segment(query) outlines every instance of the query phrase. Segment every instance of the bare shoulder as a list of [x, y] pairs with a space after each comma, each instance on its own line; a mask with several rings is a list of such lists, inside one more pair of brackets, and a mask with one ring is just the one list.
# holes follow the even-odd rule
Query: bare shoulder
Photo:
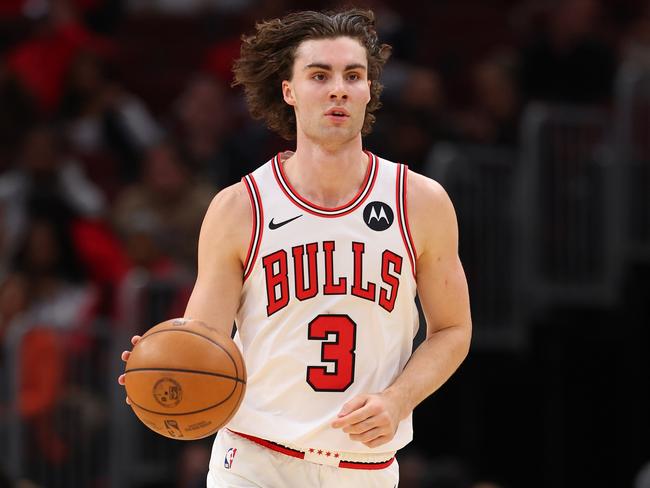
[[239, 182], [235, 184], [225, 188], [215, 195], [210, 204], [205, 216], [202, 226], [199, 247], [207, 241], [212, 246], [224, 246], [229, 250], [239, 255], [245, 254], [248, 246], [252, 225], [251, 203], [244, 183]]
[[227, 218], [231, 216], [235, 219], [239, 218], [246, 213], [250, 213], [250, 201], [244, 183], [240, 181], [219, 191], [213, 198], [207, 213], [224, 213], [220, 216]]
[[[409, 209], [411, 212], [423, 209], [429, 213], [432, 209], [431, 207], [444, 206], [451, 203], [447, 193], [440, 183], [432, 179], [409, 170], [407, 183], [408, 187], [408, 199]], [[413, 205], [412, 211], [411, 204]]]
[[457, 241], [457, 224], [455, 211], [452, 203], [447, 193], [440, 183], [432, 179], [409, 170], [407, 184], [407, 209], [410, 227], [418, 254], [437, 245], [441, 240], [446, 241], [450, 239], [455, 242]]

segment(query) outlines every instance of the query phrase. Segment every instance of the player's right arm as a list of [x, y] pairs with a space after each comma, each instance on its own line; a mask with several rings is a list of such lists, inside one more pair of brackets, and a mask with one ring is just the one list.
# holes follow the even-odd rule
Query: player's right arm
[[213, 200], [207, 212], [202, 225], [198, 246], [198, 275], [193, 291], [186, 307], [185, 316], [203, 322], [229, 336], [240, 301], [243, 282], [243, 270], [251, 235], [252, 221], [251, 204], [244, 184], [240, 182], [221, 191]]
[[[232, 327], [239, 304], [243, 281], [243, 269], [251, 236], [252, 222], [251, 204], [244, 184], [240, 182], [219, 192], [212, 201], [206, 213], [200, 232], [198, 247], [198, 272], [196, 281], [185, 311], [185, 317], [201, 321], [227, 335], [231, 335]], [[121, 355], [124, 361], [128, 360], [130, 352], [125, 350]], [[141, 336], [133, 336], [131, 343], [135, 345]], [[124, 374], [117, 379], [120, 384], [124, 384]]]

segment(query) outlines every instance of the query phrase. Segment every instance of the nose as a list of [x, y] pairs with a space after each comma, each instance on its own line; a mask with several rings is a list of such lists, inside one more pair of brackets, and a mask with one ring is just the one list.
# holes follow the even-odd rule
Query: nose
[[330, 100], [343, 99], [347, 99], [348, 97], [347, 90], [342, 76], [336, 76], [332, 78], [332, 86], [330, 92]]

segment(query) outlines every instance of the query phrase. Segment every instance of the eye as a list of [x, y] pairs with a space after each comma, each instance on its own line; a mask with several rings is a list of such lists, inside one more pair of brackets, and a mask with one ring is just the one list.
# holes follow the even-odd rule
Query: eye
[[312, 78], [317, 81], [323, 81], [327, 78], [326, 77], [325, 73], [316, 73], [312, 75]]
[[361, 79], [361, 76], [357, 73], [349, 73], [348, 76], [348, 80], [353, 81], [357, 81]]

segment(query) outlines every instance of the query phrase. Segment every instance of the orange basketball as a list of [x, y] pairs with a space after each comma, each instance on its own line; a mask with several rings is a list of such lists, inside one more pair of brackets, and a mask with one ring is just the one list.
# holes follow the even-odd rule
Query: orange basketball
[[213, 434], [227, 422], [236, 412], [244, 395], [246, 382], [245, 366], [240, 351], [231, 338], [199, 321], [188, 319], [172, 319], [157, 325], [146, 332], [134, 347], [126, 365], [125, 388], [136, 416], [148, 427], [163, 436], [183, 440], [199, 439]]

